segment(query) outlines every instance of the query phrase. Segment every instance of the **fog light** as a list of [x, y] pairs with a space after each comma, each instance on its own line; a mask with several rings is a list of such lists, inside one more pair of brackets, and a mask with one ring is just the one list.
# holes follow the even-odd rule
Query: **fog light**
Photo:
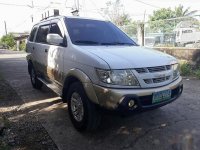
[[135, 101], [134, 100], [130, 100], [128, 104], [129, 107], [131, 108], [135, 105]]

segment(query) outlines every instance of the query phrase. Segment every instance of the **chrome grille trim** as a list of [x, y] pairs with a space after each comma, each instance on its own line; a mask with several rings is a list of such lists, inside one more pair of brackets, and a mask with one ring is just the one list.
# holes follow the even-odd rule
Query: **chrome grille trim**
[[149, 73], [160, 72], [164, 71], [171, 70], [171, 65], [167, 65], [165, 66], [158, 66], [154, 67], [140, 68], [136, 68], [134, 69], [138, 72], [136, 73]]
[[147, 73], [148, 72], [147, 69], [143, 68], [135, 68], [135, 70], [139, 73]]
[[172, 66], [173, 65], [166, 65], [166, 69], [169, 70], [171, 70]]
[[144, 82], [147, 84], [152, 84], [153, 80], [152, 82], [152, 79], [144, 79]]
[[150, 73], [157, 72], [165, 71], [166, 69], [166, 67], [164, 66], [159, 66], [157, 67], [149, 67], [147, 68]]
[[159, 83], [164, 82], [170, 79], [170, 76], [166, 76], [166, 77], [155, 78], [149, 79], [144, 79], [144, 82], [147, 84]]
[[153, 79], [153, 83], [157, 83], [164, 82], [166, 79], [166, 77], [163, 77], [159, 78], [155, 78]]

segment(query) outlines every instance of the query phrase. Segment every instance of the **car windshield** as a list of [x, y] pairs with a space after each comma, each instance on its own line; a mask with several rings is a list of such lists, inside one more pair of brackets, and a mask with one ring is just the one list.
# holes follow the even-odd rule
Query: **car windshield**
[[72, 43], [76, 45], [123, 45], [136, 46], [137, 44], [124, 33], [118, 28], [113, 24], [110, 22], [95, 20], [84, 19], [74, 18], [66, 18], [65, 21]]

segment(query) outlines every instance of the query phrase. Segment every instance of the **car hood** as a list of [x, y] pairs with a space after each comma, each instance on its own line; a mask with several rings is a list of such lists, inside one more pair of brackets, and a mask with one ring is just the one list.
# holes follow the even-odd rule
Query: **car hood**
[[133, 68], [150, 67], [157, 66], [168, 65], [176, 62], [176, 59], [173, 57], [169, 55], [155, 50], [144, 48], [137, 46], [80, 46], [83, 50], [88, 51], [93, 54], [97, 56], [107, 62], [111, 69], [118, 69]]

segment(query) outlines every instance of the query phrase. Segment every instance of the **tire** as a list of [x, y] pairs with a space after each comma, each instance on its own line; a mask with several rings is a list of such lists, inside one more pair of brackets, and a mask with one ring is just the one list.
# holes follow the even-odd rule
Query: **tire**
[[[69, 115], [73, 125], [79, 132], [86, 131], [93, 131], [98, 128], [99, 125], [101, 120], [101, 115], [95, 104], [92, 103], [87, 96], [81, 83], [79, 82], [76, 82], [72, 83], [69, 89], [67, 98], [68, 100], [68, 109]], [[75, 106], [76, 104], [76, 108]]]
[[33, 67], [34, 66], [31, 66], [30, 73], [30, 77], [33, 88], [37, 89], [41, 89], [43, 85], [43, 84], [39, 79], [38, 81], [37, 75]]

